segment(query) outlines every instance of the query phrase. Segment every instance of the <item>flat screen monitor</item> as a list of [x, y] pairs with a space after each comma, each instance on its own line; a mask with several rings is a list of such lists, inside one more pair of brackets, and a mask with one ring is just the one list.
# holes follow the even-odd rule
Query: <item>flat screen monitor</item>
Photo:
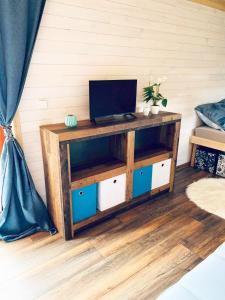
[[123, 114], [123, 115], [135, 112], [136, 108], [137, 80], [100, 80], [96, 81], [89, 81], [89, 89], [90, 111], [90, 119], [93, 120], [104, 117]]

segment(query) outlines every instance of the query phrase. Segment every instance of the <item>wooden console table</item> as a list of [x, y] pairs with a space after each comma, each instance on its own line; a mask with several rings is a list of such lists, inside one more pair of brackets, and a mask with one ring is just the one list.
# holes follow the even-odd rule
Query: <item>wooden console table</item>
[[[48, 209], [59, 232], [66, 240], [73, 239], [75, 231], [99, 221], [124, 209], [138, 204], [149, 199], [154, 195], [162, 191], [173, 191], [174, 179], [181, 118], [181, 114], [166, 112], [160, 112], [160, 114], [146, 117], [141, 114], [136, 114], [136, 119], [128, 122], [96, 126], [87, 120], [78, 122], [78, 126], [73, 129], [66, 128], [64, 124], [53, 124], [40, 127], [43, 155]], [[103, 211], [99, 211], [93, 216], [77, 223], [73, 223], [71, 197], [72, 191], [101, 181], [121, 174], [126, 174], [126, 201], [116, 206]], [[158, 163], [171, 158], [170, 177], [169, 182], [162, 186], [156, 188], [138, 197], [133, 198], [133, 174], [136, 169]]]

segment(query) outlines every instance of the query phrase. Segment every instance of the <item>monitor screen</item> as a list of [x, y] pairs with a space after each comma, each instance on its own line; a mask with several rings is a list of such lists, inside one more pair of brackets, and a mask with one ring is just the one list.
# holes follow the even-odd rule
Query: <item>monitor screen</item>
[[115, 115], [122, 114], [131, 113], [135, 112], [136, 108], [137, 80], [99, 80], [97, 81], [89, 81], [89, 87], [90, 109], [90, 119], [92, 120], [96, 118]]

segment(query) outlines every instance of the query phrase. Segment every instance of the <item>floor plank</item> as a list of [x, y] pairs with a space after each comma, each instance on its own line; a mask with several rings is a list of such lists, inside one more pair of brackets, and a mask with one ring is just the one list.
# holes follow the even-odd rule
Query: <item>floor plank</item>
[[51, 236], [45, 233], [39, 233], [25, 239], [12, 243], [0, 242], [0, 297], [4, 300], [16, 299], [31, 300], [35, 299], [50, 300], [61, 300], [74, 299], [78, 300], [111, 299], [116, 300], [121, 299], [125, 300], [140, 299], [156, 299], [157, 295], [204, 259], [225, 241], [225, 221], [200, 209], [187, 198], [185, 194], [186, 187], [193, 182], [202, 178], [212, 176], [207, 173], [188, 168], [177, 170], [175, 188], [173, 193], [161, 195], [150, 201], [123, 213], [96, 226], [85, 230], [76, 235], [76, 239], [66, 242], [61, 239], [57, 235]]

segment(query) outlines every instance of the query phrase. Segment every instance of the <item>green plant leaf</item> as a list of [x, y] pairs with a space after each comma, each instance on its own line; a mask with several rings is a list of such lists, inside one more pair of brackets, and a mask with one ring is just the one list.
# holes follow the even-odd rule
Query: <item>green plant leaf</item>
[[163, 99], [162, 102], [162, 104], [165, 108], [167, 105], [168, 100], [167, 99]]
[[153, 87], [151, 86], [147, 87], [146, 87], [143, 89], [144, 93], [143, 91], [144, 101], [146, 102], [150, 101], [152, 99], [154, 91], [153, 92]]
[[159, 93], [156, 95], [155, 96], [154, 88], [155, 86], [159, 86], [159, 88], [161, 84], [154, 83], [156, 84], [154, 84], [143, 88], [143, 97], [145, 102], [153, 101], [153, 105], [158, 105], [158, 102], [162, 101], [162, 104], [165, 108], [167, 105], [167, 99], [164, 98], [161, 93]]

